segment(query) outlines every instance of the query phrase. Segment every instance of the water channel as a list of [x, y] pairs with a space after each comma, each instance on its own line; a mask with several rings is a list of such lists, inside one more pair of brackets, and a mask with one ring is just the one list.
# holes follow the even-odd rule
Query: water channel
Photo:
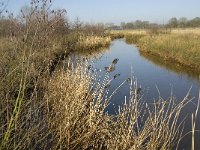
[[[185, 120], [185, 133], [191, 130], [191, 113], [194, 113], [199, 95], [200, 85], [200, 72], [189, 69], [181, 66], [174, 63], [166, 62], [160, 58], [153, 56], [141, 53], [136, 46], [127, 44], [123, 39], [119, 39], [112, 42], [111, 46], [106, 50], [105, 50], [96, 57], [94, 58], [92, 53], [90, 53], [93, 63], [92, 67], [102, 71], [98, 73], [103, 77], [108, 71], [110, 77], [115, 77], [115, 78], [108, 87], [110, 92], [114, 91], [122, 82], [124, 83], [120, 88], [117, 93], [113, 96], [111, 101], [115, 106], [109, 105], [108, 112], [111, 114], [115, 114], [117, 108], [115, 107], [124, 103], [124, 98], [129, 95], [129, 91], [130, 87], [128, 82], [126, 83], [125, 81], [130, 78], [133, 77], [137, 80], [138, 86], [143, 97], [141, 98], [148, 103], [152, 103], [160, 98], [167, 99], [172, 95], [176, 98], [177, 102], [181, 102], [189, 91], [190, 97], [194, 99], [183, 109], [181, 116], [183, 118], [188, 115], [188, 119]], [[191, 136], [186, 136], [180, 144], [180, 149], [191, 149]], [[196, 144], [200, 145], [200, 134], [196, 135]], [[200, 129], [200, 118], [197, 121], [197, 129]]]

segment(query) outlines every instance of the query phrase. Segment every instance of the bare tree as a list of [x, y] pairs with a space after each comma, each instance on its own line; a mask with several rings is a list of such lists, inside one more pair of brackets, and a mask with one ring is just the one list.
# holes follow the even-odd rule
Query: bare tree
[[8, 0], [5, 2], [2, 0], [0, 2], [0, 17], [4, 11], [6, 11], [7, 6], [9, 1]]

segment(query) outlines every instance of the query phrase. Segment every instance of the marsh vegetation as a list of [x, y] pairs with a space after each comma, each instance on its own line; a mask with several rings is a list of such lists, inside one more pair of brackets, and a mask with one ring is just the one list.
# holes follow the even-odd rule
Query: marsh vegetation
[[131, 44], [135, 44], [139, 47], [140, 51], [161, 57], [165, 60], [174, 62], [180, 65], [186, 66], [192, 69], [195, 69], [200, 70], [199, 65], [200, 67], [200, 53], [199, 46], [200, 48], [199, 42], [200, 38], [199, 34], [199, 30], [198, 28], [194, 29], [187, 29], [151, 29], [138, 31], [138, 30], [134, 31], [130, 30], [122, 31], [113, 31], [112, 34], [119, 35], [123, 34], [127, 42]]
[[[66, 10], [62, 9], [55, 10], [51, 9], [51, 1], [45, 0], [36, 1], [32, 0], [29, 7], [23, 8], [20, 13], [19, 18], [15, 18], [11, 13], [7, 12], [7, 17], [2, 17], [0, 21], [0, 58], [0, 95], [1, 99], [0, 104], [0, 149], [171, 149], [177, 147], [182, 138], [183, 123], [179, 120], [181, 111], [191, 100], [189, 94], [178, 104], [173, 96], [166, 100], [159, 98], [154, 104], [149, 104], [143, 101], [139, 95], [137, 81], [132, 77], [125, 81], [129, 86], [129, 97], [125, 97], [123, 105], [117, 107], [116, 115], [112, 115], [107, 112], [108, 105], [110, 105], [113, 94], [109, 94], [108, 88], [105, 88], [116, 76], [110, 78], [108, 70], [103, 80], [99, 81], [98, 74], [95, 70], [89, 69], [90, 65], [87, 61], [82, 61], [78, 60], [74, 63], [68, 59], [71, 53], [75, 53], [89, 51], [97, 51], [110, 45], [112, 39], [120, 37], [130, 38], [130, 42], [143, 46], [148, 46], [153, 51], [156, 47], [166, 49], [172, 46], [178, 58], [187, 59], [190, 64], [194, 60], [199, 63], [197, 48], [199, 38], [195, 35], [188, 35], [180, 38], [181, 53], [177, 47], [177, 45], [170, 41], [178, 35], [170, 35], [166, 36], [160, 35], [133, 34], [121, 34], [117, 35], [106, 32], [104, 27], [100, 24], [92, 25], [84, 24], [77, 19], [72, 26], [66, 18]], [[194, 135], [195, 125], [195, 120], [197, 117], [198, 106], [194, 112], [192, 124], [193, 128], [192, 132]], [[193, 50], [189, 50], [183, 44], [186, 39], [195, 38], [188, 44]], [[162, 39], [159, 45], [155, 44], [153, 39], [158, 40], [155, 38]], [[113, 66], [117, 64], [118, 60], [117, 58], [112, 61]], [[187, 54], [181, 55], [184, 47]], [[187, 58], [189, 53], [192, 58]], [[164, 48], [165, 43], [170, 43], [165, 47]]]

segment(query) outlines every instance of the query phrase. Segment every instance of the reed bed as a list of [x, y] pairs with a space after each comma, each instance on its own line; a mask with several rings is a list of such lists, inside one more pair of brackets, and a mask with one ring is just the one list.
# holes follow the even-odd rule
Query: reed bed
[[116, 30], [118, 31], [114, 30], [116, 31], [112, 30], [114, 31], [110, 31], [110, 36], [111, 34], [112, 39], [125, 38], [126, 42], [131, 44], [132, 43], [136, 44], [137, 42], [138, 44], [139, 39], [144, 36], [148, 34], [148, 30], [118, 30], [120, 31]]
[[118, 108], [116, 115], [109, 115], [106, 109], [112, 101], [112, 97], [108, 96], [108, 90], [104, 87], [108, 84], [112, 83], [112, 78], [106, 75], [104, 81], [99, 81], [97, 74], [92, 71], [88, 70], [88, 65], [84, 63], [79, 63], [75, 65], [69, 62], [66, 69], [62, 69], [55, 71], [50, 79], [45, 81], [44, 97], [38, 96], [40, 92], [36, 85], [35, 90], [30, 99], [26, 99], [23, 94], [25, 88], [24, 81], [22, 80], [18, 98], [16, 100], [11, 117], [7, 121], [3, 119], [6, 112], [12, 111], [12, 109], [6, 107], [0, 114], [1, 118], [0, 143], [0, 149], [74, 149], [153, 149], [171, 149], [177, 147], [182, 135], [182, 131], [183, 127], [181, 123], [177, 123], [182, 109], [190, 100], [187, 95], [181, 103], [176, 104], [173, 97], [166, 101], [161, 99], [152, 104], [148, 104], [143, 102], [137, 92], [137, 82], [133, 79], [130, 80], [130, 97], [125, 98], [123, 106], [117, 106]]
[[110, 33], [113, 34], [125, 34], [123, 35], [130, 34], [144, 34], [148, 33], [148, 29], [138, 29], [134, 30], [111, 30]]
[[108, 35], [108, 37], [104, 37], [92, 35], [87, 36], [83, 35], [81, 35], [78, 39], [77, 43], [76, 44], [75, 49], [82, 50], [93, 50], [104, 47], [108, 47], [110, 45], [111, 39]]
[[107, 75], [101, 84], [96, 75], [88, 71], [87, 67], [80, 66], [66, 71], [62, 70], [56, 72], [50, 81], [46, 92], [45, 97], [49, 111], [49, 116], [50, 127], [53, 137], [54, 148], [67, 149], [153, 149], [171, 149], [177, 146], [181, 136], [182, 126], [177, 122], [182, 108], [190, 101], [187, 96], [180, 104], [175, 104], [175, 100], [172, 96], [167, 102], [161, 99], [153, 104], [147, 104], [141, 101], [140, 97], [137, 94], [137, 83], [132, 79], [130, 83], [130, 98], [125, 99], [124, 105], [119, 108], [115, 116], [110, 115], [105, 111], [111, 101], [111, 97], [109, 97], [105, 86], [110, 83], [111, 80]]
[[133, 44], [138, 44], [140, 39], [145, 36], [147, 35], [145, 34], [125, 34], [125, 39], [127, 43], [131, 44], [135, 43]]
[[200, 36], [195, 34], [169, 34], [165, 35], [149, 36], [148, 36], [141, 38], [138, 45], [141, 47], [141, 51], [154, 54], [159, 56], [167, 60], [176, 62], [182, 65], [184, 65], [194, 69], [199, 69], [200, 63], [200, 46], [199, 42], [200, 40]]
[[112, 31], [109, 33], [112, 40], [123, 38], [124, 38], [124, 33], [120, 32], [114, 32]]
[[176, 29], [171, 29], [171, 33], [182, 34], [200, 34], [200, 28], [180, 28]]

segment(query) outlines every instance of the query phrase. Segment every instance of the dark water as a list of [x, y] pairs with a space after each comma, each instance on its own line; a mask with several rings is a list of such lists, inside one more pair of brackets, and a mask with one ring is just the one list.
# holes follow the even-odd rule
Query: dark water
[[[185, 133], [191, 130], [191, 113], [194, 113], [199, 95], [200, 83], [200, 72], [191, 71], [190, 69], [175, 65], [174, 63], [165, 62], [160, 58], [143, 54], [138, 51], [138, 48], [133, 45], [126, 44], [124, 40], [115, 40], [112, 44], [108, 50], [104, 51], [101, 57], [95, 59], [94, 66], [95, 68], [103, 70], [107, 70], [111, 76], [117, 77], [111, 83], [108, 90], [112, 91], [118, 87], [122, 82], [133, 76], [137, 79], [138, 84], [141, 88], [141, 92], [144, 100], [148, 103], [152, 103], [161, 96], [162, 98], [166, 99], [170, 97], [172, 93], [176, 97], [177, 101], [181, 101], [185, 97], [191, 87], [190, 93], [190, 97], [194, 97], [193, 101], [188, 105], [184, 109], [181, 115], [182, 119], [187, 115], [189, 115], [188, 119], [186, 119], [185, 128]], [[129, 95], [129, 84], [125, 82], [120, 88], [119, 90], [112, 99], [112, 102], [115, 106], [124, 104], [124, 98]], [[180, 149], [191, 149], [191, 136], [189, 135], [184, 138], [180, 145]], [[198, 136], [196, 133], [196, 149], [200, 149], [200, 133]], [[109, 114], [115, 114], [116, 108], [112, 105], [108, 108]], [[197, 128], [200, 129], [199, 125], [200, 119], [197, 119]], [[103, 77], [103, 74], [107, 71], [102, 71], [101, 73]]]

